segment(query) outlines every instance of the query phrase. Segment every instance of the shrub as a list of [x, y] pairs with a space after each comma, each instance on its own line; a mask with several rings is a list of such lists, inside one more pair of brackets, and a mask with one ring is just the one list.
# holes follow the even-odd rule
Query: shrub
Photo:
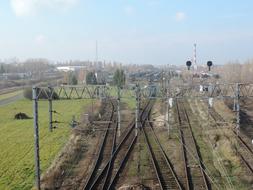
[[26, 114], [21, 112], [17, 114], [14, 116], [14, 119], [18, 120], [31, 119], [33, 119]]

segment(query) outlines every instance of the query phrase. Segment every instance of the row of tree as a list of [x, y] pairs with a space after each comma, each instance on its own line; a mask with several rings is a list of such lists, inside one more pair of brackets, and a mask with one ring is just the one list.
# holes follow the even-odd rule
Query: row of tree
[[30, 59], [20, 63], [5, 64], [7, 63], [0, 63], [0, 72], [1, 74], [6, 73], [37, 73], [54, 69], [56, 67], [52, 64], [50, 64], [50, 62], [48, 60], [44, 59]]
[[253, 83], [253, 60], [249, 61], [248, 61], [242, 64], [238, 62], [231, 62], [227, 64], [222, 66], [216, 67], [213, 70], [214, 72], [219, 74], [224, 82], [229, 83]]
[[[117, 69], [114, 74], [113, 79], [113, 84], [119, 87], [123, 87], [124, 84], [125, 86], [126, 78], [124, 71], [125, 70]], [[74, 85], [78, 84], [77, 73], [73, 72], [68, 72], [64, 77], [64, 81], [69, 84]], [[97, 85], [98, 83], [97, 77], [95, 72], [91, 71], [92, 72], [88, 72], [86, 76], [86, 84], [91, 85]]]
[[[113, 77], [113, 81], [114, 85], [118, 86], [119, 87], [123, 87], [124, 84], [125, 86], [126, 78], [124, 71], [125, 70], [119, 69], [118, 68], [115, 72]], [[95, 73], [96, 72], [89, 72], [86, 76], [86, 84], [94, 85], [97, 84], [97, 77]]]
[[117, 69], [114, 74], [113, 79], [114, 85], [116, 85], [118, 87], [122, 88], [126, 81], [126, 77], [124, 71], [125, 70]]
[[2, 74], [6, 72], [3, 64], [1, 64], [0, 69], [0, 74]]

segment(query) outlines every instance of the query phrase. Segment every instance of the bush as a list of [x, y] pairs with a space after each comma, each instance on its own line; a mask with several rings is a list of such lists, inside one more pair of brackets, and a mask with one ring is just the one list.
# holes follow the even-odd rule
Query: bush
[[78, 81], [75, 75], [72, 73], [69, 78], [69, 84], [73, 85], [77, 85], [78, 83]]
[[96, 76], [94, 72], [89, 72], [86, 76], [86, 84], [95, 85], [97, 84], [97, 80]]
[[[25, 88], [23, 95], [24, 93], [24, 97], [27, 99], [32, 100], [32, 89], [30, 88], [26, 89]], [[48, 94], [49, 96], [50, 92], [48, 89], [46, 90], [41, 91], [40, 96], [39, 94], [39, 99], [48, 99], [47, 94]], [[59, 97], [57, 93], [53, 92], [53, 97], [52, 95], [53, 100], [55, 100], [59, 99]], [[40, 89], [38, 89], [37, 91], [37, 95], [39, 93]]]
[[19, 120], [31, 119], [33, 119], [26, 114], [21, 112], [17, 114], [14, 116], [14, 119]]
[[115, 85], [119, 87], [123, 87], [124, 84], [125, 86], [126, 78], [124, 71], [125, 70], [117, 69], [114, 74], [113, 79]]

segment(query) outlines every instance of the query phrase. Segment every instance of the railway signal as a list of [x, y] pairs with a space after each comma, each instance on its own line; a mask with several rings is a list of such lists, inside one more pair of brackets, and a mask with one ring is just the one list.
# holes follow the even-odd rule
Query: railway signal
[[186, 64], [186, 65], [188, 69], [189, 71], [192, 64], [192, 62], [191, 61], [187, 61]]
[[207, 64], [209, 71], [210, 71], [213, 64], [212, 61], [208, 61]]

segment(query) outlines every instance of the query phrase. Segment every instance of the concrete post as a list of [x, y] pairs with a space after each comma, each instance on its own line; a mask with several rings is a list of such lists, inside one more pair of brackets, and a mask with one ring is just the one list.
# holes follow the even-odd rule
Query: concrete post
[[49, 131], [52, 132], [53, 130], [53, 123], [52, 118], [53, 118], [52, 103], [52, 99], [49, 99]]
[[169, 99], [168, 97], [165, 105], [166, 106], [165, 119], [165, 126], [168, 130], [168, 135], [170, 138], [170, 134], [169, 121]]
[[135, 91], [136, 89], [136, 104], [135, 119], [135, 134], [137, 137], [138, 133], [138, 129], [139, 125], [138, 127], [139, 121], [139, 86], [137, 83], [136, 87]]
[[32, 91], [33, 93], [33, 100], [34, 124], [34, 144], [35, 162], [35, 174], [36, 186], [37, 190], [39, 190], [41, 189], [40, 184], [40, 164], [39, 147], [39, 133], [38, 116], [38, 105], [37, 88], [35, 87], [34, 86]]
[[239, 135], [240, 129], [240, 90], [238, 82], [236, 85], [236, 119], [237, 117], [236, 129], [237, 135]]
[[117, 108], [118, 122], [118, 136], [122, 135], [121, 134], [121, 121], [120, 106], [120, 87], [117, 88], [118, 92], [117, 103]]
[[53, 116], [52, 103], [53, 95], [53, 91], [51, 87], [49, 87], [49, 94], [50, 92], [49, 96], [49, 100], [48, 98], [49, 104], [49, 131], [52, 132], [53, 130], [53, 120], [52, 122]]

